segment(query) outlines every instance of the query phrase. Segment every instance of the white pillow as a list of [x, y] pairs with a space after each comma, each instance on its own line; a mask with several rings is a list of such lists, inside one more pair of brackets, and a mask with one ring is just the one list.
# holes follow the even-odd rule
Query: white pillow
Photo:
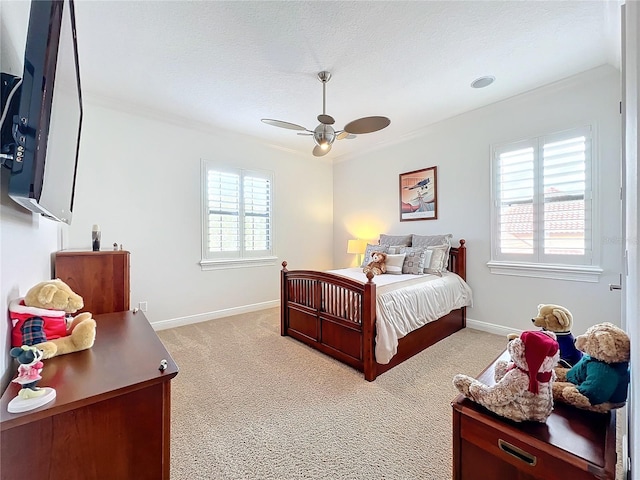
[[388, 254], [386, 260], [386, 274], [402, 274], [402, 269], [405, 257], [405, 252], [400, 254]]
[[447, 245], [440, 245], [438, 246], [430, 246], [426, 248], [427, 252], [430, 252], [430, 259], [425, 262], [424, 273], [434, 274], [442, 277], [442, 272], [446, 270], [448, 255], [450, 247]]
[[[412, 234], [412, 247], [422, 247], [424, 248], [432, 246], [437, 246], [444, 245], [451, 246], [451, 242], [452, 234], [436, 235], [420, 235]], [[449, 250], [448, 249], [444, 265], [446, 269], [448, 265], [449, 257]]]

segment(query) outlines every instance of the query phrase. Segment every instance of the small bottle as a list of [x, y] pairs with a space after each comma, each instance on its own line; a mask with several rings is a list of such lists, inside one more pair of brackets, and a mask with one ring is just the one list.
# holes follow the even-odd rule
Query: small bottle
[[100, 225], [94, 224], [92, 230], [92, 250], [95, 251], [99, 251], [100, 249], [101, 232], [99, 226]]

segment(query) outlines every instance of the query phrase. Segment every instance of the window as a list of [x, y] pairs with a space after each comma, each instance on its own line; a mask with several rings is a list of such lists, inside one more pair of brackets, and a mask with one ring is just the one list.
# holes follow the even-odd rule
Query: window
[[203, 269], [236, 267], [258, 265], [271, 265], [275, 263], [273, 255], [273, 227], [272, 216], [273, 194], [273, 180], [271, 172], [253, 171], [234, 168], [224, 168], [203, 160], [203, 243], [201, 264]]
[[594, 266], [594, 210], [592, 190], [592, 138], [590, 126], [550, 135], [493, 147], [493, 173], [492, 196], [494, 203], [492, 219], [492, 261], [488, 263], [494, 273], [510, 274], [590, 281], [596, 281], [601, 270]]

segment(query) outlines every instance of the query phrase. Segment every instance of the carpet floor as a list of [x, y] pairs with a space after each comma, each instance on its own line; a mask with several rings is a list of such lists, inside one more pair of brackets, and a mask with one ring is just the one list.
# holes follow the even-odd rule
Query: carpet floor
[[365, 381], [361, 373], [279, 333], [279, 309], [275, 308], [157, 332], [180, 369], [172, 384], [171, 479], [190, 479], [243, 480], [344, 479], [450, 480], [452, 466], [452, 424], [451, 403], [457, 393], [451, 381], [456, 372], [475, 376], [506, 348], [506, 338], [470, 329], [463, 329], [370, 382]]

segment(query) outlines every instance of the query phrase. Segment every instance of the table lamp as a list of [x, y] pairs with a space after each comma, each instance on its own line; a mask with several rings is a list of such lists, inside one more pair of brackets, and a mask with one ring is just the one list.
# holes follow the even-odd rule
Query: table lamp
[[356, 254], [357, 258], [358, 266], [360, 266], [361, 262], [360, 255], [366, 252], [366, 248], [367, 242], [364, 240], [352, 239], [348, 241], [347, 253], [352, 254]]

